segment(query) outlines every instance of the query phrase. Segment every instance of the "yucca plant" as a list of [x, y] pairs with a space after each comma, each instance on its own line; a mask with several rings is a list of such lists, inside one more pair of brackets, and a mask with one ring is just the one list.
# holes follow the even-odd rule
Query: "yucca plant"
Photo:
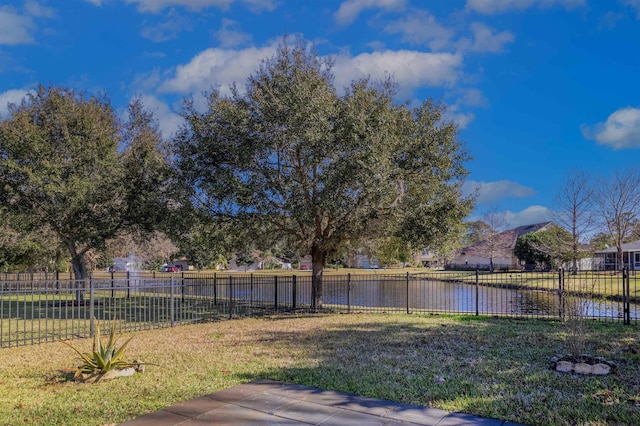
[[74, 350], [81, 358], [83, 362], [78, 368], [75, 374], [75, 379], [80, 378], [84, 375], [100, 375], [112, 370], [137, 366], [138, 362], [130, 362], [123, 360], [125, 349], [134, 336], [131, 337], [117, 349], [116, 324], [116, 319], [114, 316], [108, 340], [104, 345], [101, 335], [99, 321], [95, 320], [95, 330], [92, 349], [92, 353], [83, 353], [69, 343], [63, 342]]

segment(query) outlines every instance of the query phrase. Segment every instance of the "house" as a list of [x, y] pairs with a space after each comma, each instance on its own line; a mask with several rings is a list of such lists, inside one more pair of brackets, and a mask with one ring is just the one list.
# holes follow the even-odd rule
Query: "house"
[[640, 240], [622, 244], [623, 256], [623, 265], [618, 264], [617, 247], [612, 247], [594, 252], [594, 264], [598, 269], [607, 270], [618, 270], [625, 266], [630, 270], [640, 270]]
[[447, 265], [449, 268], [456, 269], [486, 269], [490, 267], [492, 257], [494, 269], [520, 269], [521, 267], [519, 260], [514, 254], [515, 246], [518, 238], [529, 233], [550, 229], [556, 225], [551, 222], [544, 222], [535, 224], [522, 226], [504, 231], [497, 235], [493, 244], [489, 241], [485, 240], [460, 250]]
[[425, 267], [437, 269], [441, 269], [442, 264], [442, 260], [440, 256], [435, 252], [427, 249], [423, 249], [415, 253], [413, 257], [414, 263]]
[[367, 255], [360, 253], [358, 253], [352, 260], [350, 263], [352, 263], [352, 267], [356, 268], [365, 269], [379, 269], [380, 267], [379, 261], [375, 257]]

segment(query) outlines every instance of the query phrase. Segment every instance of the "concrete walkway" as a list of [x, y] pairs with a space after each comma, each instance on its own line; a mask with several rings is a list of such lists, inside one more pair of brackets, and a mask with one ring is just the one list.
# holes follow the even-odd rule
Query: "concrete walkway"
[[129, 426], [168, 426], [179, 425], [186, 426], [209, 425], [316, 425], [331, 426], [408, 425], [452, 426], [463, 425], [510, 426], [517, 424], [486, 418], [458, 413], [451, 413], [441, 410], [363, 397], [356, 395], [267, 380], [258, 380], [178, 404], [125, 423]]

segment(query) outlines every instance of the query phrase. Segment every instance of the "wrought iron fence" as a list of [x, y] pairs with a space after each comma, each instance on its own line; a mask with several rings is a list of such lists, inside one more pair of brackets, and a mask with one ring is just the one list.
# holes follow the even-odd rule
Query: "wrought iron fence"
[[[83, 281], [56, 279], [0, 281], [0, 347], [5, 347], [92, 336], [96, 320], [110, 322], [114, 317], [120, 332], [165, 327], [181, 324], [291, 311], [302, 312], [311, 308], [311, 277], [306, 275], [220, 274], [185, 273], [156, 275], [123, 273], [99, 276]], [[325, 275], [323, 279], [323, 310], [346, 313], [367, 312], [479, 315], [564, 319], [571, 311], [587, 318], [637, 323], [640, 316], [640, 278], [635, 271], [600, 271], [571, 273], [560, 270], [552, 272], [509, 272], [453, 271], [411, 274]]]

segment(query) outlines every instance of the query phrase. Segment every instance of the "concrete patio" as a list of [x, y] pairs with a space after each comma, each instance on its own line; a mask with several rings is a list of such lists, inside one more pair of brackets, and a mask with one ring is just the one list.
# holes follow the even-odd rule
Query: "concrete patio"
[[476, 425], [497, 426], [516, 426], [516, 424], [496, 419], [485, 418], [459, 413], [452, 413], [442, 410], [381, 400], [316, 388], [266, 380], [258, 380], [184, 402], [124, 423], [128, 426], [168, 426], [179, 425], [186, 426], [209, 425], [304, 425], [342, 426], [383, 425], [418, 425], [441, 426]]

